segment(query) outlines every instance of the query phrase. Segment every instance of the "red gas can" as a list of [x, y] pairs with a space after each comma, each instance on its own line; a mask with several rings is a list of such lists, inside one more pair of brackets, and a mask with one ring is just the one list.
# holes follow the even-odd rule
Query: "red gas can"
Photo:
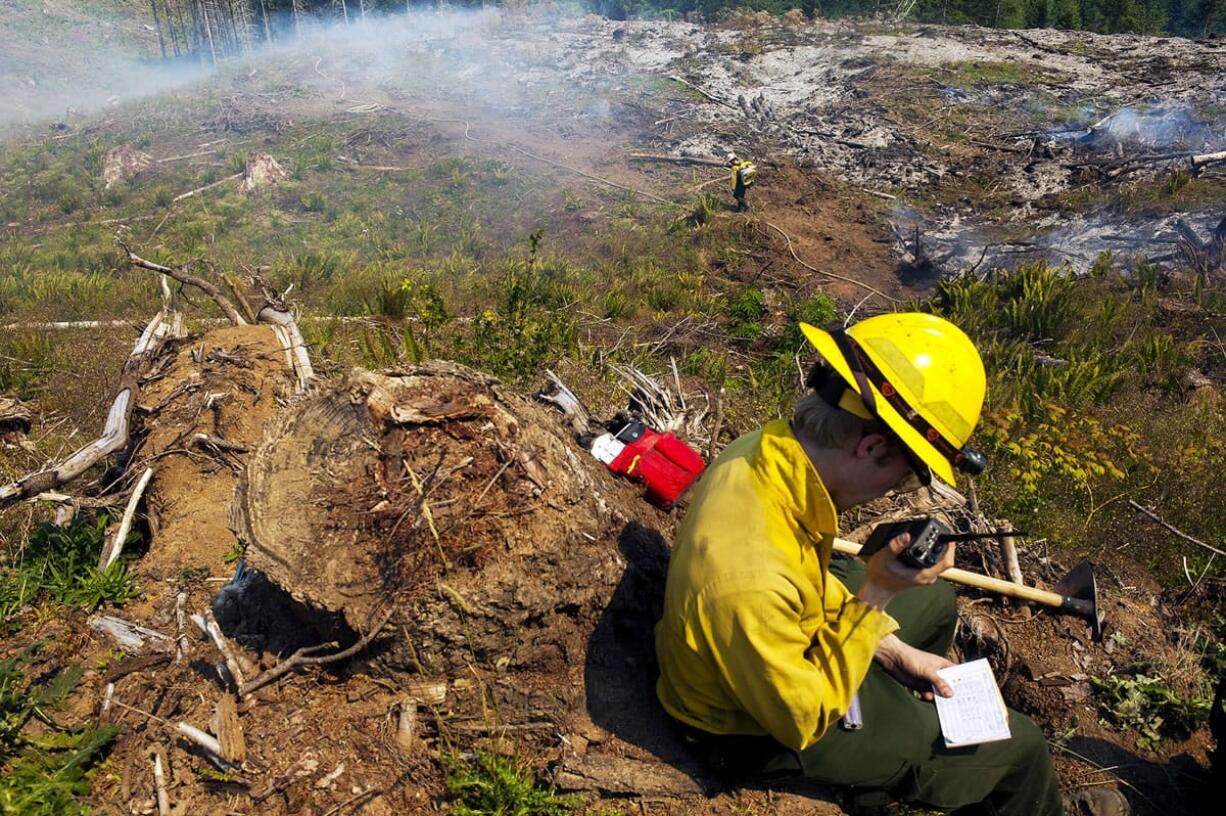
[[701, 456], [684, 442], [670, 433], [661, 434], [636, 421], [626, 426], [613, 438], [625, 445], [607, 465], [612, 471], [644, 483], [646, 488], [646, 498], [654, 504], [666, 508], [670, 507], [682, 493], [705, 470], [705, 463]]

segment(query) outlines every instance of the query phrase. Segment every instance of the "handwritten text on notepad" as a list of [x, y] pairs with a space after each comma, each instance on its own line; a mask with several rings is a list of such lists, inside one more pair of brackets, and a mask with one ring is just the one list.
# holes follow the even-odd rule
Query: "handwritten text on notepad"
[[1011, 736], [1008, 721], [1008, 714], [990, 666], [985, 658], [939, 670], [938, 674], [952, 687], [954, 694], [950, 699], [936, 695], [935, 702], [942, 732], [947, 747], [959, 747], [1007, 739]]

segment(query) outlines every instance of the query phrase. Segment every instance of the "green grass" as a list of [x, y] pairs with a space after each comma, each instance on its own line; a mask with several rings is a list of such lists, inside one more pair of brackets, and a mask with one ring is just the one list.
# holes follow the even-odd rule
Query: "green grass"
[[1058, 73], [1041, 69], [1029, 64], [1007, 61], [987, 61], [969, 60], [941, 64], [930, 74], [946, 85], [968, 89], [978, 86], [1009, 84], [1040, 84], [1061, 82], [1065, 79]]
[[[102, 515], [92, 521], [79, 514], [63, 528], [43, 523], [33, 531], [23, 551], [9, 554], [9, 562], [0, 567], [0, 632], [6, 633], [19, 628], [18, 615], [25, 608], [43, 600], [92, 611], [105, 602], [120, 604], [136, 596], [136, 586], [121, 557], [101, 573], [95, 568], [103, 546], [108, 516]], [[134, 531], [129, 538], [140, 538]]]

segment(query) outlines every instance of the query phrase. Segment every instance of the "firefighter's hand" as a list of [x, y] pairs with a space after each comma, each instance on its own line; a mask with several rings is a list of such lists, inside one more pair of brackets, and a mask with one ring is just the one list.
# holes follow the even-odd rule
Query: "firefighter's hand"
[[934, 698], [933, 687], [943, 697], [953, 697], [953, 691], [949, 684], [937, 674], [939, 670], [956, 664], [944, 657], [915, 648], [905, 643], [895, 635], [891, 634], [884, 638], [878, 648], [875, 657], [885, 670], [903, 685], [921, 693], [922, 698], [930, 702]]
[[867, 562], [865, 582], [856, 594], [861, 600], [882, 609], [896, 594], [910, 588], [932, 584], [940, 574], [954, 565], [956, 544], [950, 543], [941, 561], [929, 568], [922, 570], [911, 568], [897, 558], [911, 543], [910, 533], [903, 533], [890, 541], [888, 545], [872, 555]]

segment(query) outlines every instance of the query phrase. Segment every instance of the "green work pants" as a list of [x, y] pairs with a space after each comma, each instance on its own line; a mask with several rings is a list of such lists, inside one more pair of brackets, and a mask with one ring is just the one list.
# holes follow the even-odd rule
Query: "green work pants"
[[746, 201], [747, 186], [743, 184], [738, 180], [734, 188], [735, 210], [739, 212], [747, 211], [748, 207]]
[[[863, 806], [883, 806], [887, 797], [960, 814], [990, 814], [994, 816], [1060, 816], [1063, 812], [1058, 786], [1044, 735], [1030, 719], [1010, 709], [1009, 718], [1012, 739], [957, 749], [945, 748], [934, 704], [919, 699], [874, 662], [858, 693], [863, 721], [861, 730], [849, 731], [837, 723], [817, 742], [801, 752], [792, 751], [768, 736], [716, 736], [684, 728], [688, 743], [729, 782], [766, 783], [803, 780], [850, 789], [853, 802]], [[886, 609], [901, 624], [897, 636], [914, 647], [944, 655], [951, 645], [957, 617], [953, 588], [942, 580], [933, 586], [909, 590], [896, 597]], [[853, 592], [864, 580], [864, 566], [859, 560], [836, 558], [830, 568]]]

